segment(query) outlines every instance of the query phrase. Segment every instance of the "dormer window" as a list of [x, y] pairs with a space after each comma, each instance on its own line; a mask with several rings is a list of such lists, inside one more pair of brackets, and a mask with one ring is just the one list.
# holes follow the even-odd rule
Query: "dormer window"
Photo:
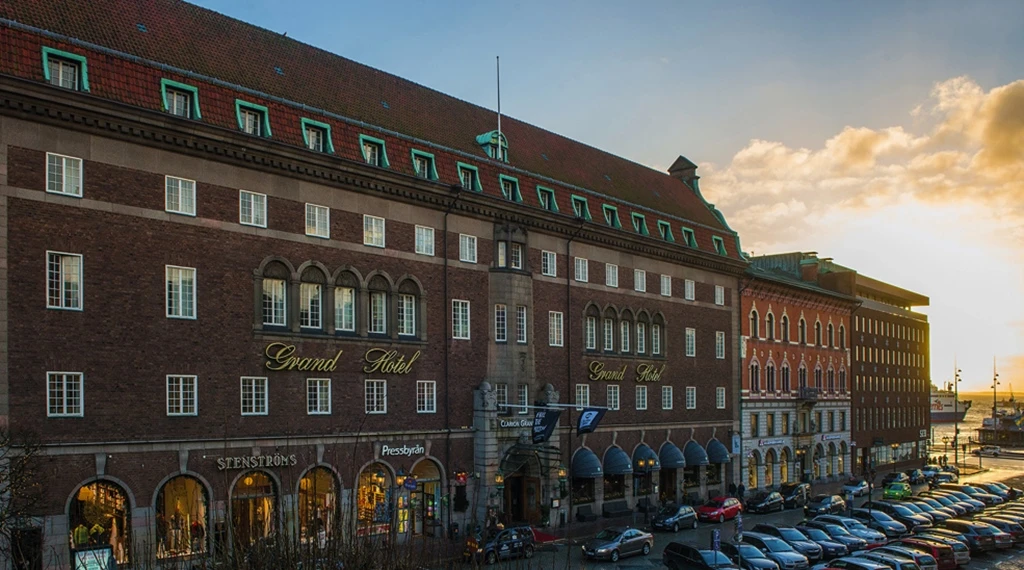
[[576, 217], [591, 221], [592, 219], [589, 209], [587, 199], [579, 196], [573, 195], [571, 199], [573, 210]]
[[438, 178], [434, 157], [432, 154], [413, 149], [411, 152], [415, 175], [420, 178], [428, 180], [437, 180]]
[[311, 151], [332, 154], [334, 153], [333, 144], [331, 138], [331, 128], [329, 124], [303, 118], [301, 122], [302, 131], [305, 145]]
[[658, 221], [657, 225], [659, 233], [662, 239], [668, 242], [674, 242], [675, 240], [669, 223], [664, 221]]
[[251, 135], [263, 137], [271, 137], [268, 109], [264, 106], [255, 104], [235, 99], [236, 113], [239, 129], [244, 132]]
[[538, 186], [537, 189], [540, 205], [543, 209], [555, 212], [559, 212], [555, 196], [554, 190], [542, 186]]
[[503, 196], [507, 199], [516, 202], [522, 202], [522, 198], [519, 187], [518, 180], [512, 177], [504, 175], [499, 175], [499, 179]]
[[607, 225], [614, 228], [621, 228], [621, 224], [619, 220], [617, 209], [616, 207], [605, 204], [602, 207], [602, 211]]
[[368, 164], [375, 166], [387, 168], [389, 164], [384, 140], [366, 135], [360, 135], [359, 140], [364, 161]]
[[170, 114], [189, 119], [201, 119], [198, 96], [198, 91], [195, 87], [185, 84], [166, 79], [161, 79], [161, 93], [164, 110]]
[[508, 162], [508, 146], [507, 139], [504, 134], [495, 130], [478, 136], [477, 141], [485, 151], [490, 158], [504, 162]]
[[645, 236], [650, 235], [646, 224], [645, 216], [643, 214], [633, 213], [631, 216], [634, 229], [638, 233]]
[[726, 251], [724, 240], [720, 237], [714, 235], [713, 240], [716, 252], [720, 255], [727, 256], [727, 249]]
[[457, 164], [457, 168], [461, 184], [464, 189], [476, 192], [482, 192], [482, 188], [480, 184], [478, 171], [477, 167], [459, 162]]
[[52, 85], [72, 90], [89, 91], [87, 61], [85, 57], [56, 49], [45, 47], [42, 50], [42, 61], [45, 80]]

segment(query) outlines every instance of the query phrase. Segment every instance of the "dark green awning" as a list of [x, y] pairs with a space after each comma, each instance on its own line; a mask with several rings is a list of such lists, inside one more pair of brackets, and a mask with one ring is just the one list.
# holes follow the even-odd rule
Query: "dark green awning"
[[629, 456], [619, 447], [610, 447], [606, 453], [604, 461], [604, 471], [605, 475], [627, 475], [632, 473], [633, 471]]
[[709, 464], [709, 458], [704, 448], [694, 440], [690, 440], [684, 448], [684, 455], [687, 466], [692, 467], [700, 466]]
[[661, 448], [659, 455], [661, 466], [665, 469], [673, 469], [684, 468], [686, 464], [684, 456], [682, 452], [677, 446], [670, 442], [666, 442]]
[[713, 439], [708, 442], [707, 447], [708, 456], [711, 463], [718, 464], [726, 464], [730, 462], [730, 455], [726, 447], [718, 439]]
[[[661, 466], [660, 461], [656, 453], [648, 445], [642, 444], [635, 449], [633, 456], [633, 469], [635, 473], [646, 473], [660, 470]], [[647, 463], [653, 459], [653, 465], [648, 466]], [[641, 467], [641, 461], [645, 462]]]
[[571, 473], [573, 478], [585, 478], [589, 479], [602, 477], [603, 473], [600, 461], [594, 453], [588, 449], [580, 448], [573, 457]]

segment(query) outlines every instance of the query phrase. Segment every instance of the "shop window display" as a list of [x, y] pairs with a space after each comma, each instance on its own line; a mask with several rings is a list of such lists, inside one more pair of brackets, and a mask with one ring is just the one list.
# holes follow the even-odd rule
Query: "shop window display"
[[108, 545], [112, 548], [114, 558], [119, 565], [129, 564], [131, 537], [131, 506], [124, 490], [117, 484], [106, 481], [98, 481], [80, 487], [71, 504], [69, 515], [70, 540], [72, 550], [87, 549]]
[[604, 475], [604, 501], [608, 500], [621, 499], [625, 498], [625, 475]]
[[580, 478], [574, 477], [572, 480], [572, 500], [573, 504], [586, 504], [595, 502], [595, 480], [592, 478]]
[[362, 471], [359, 477], [357, 493], [358, 535], [372, 535], [389, 533], [391, 529], [392, 501], [391, 501], [393, 489], [392, 478], [389, 471], [381, 464], [376, 463], [369, 466]]
[[660, 479], [659, 494], [660, 500], [664, 502], [674, 502], [676, 498], [677, 469], [662, 469], [659, 475]]
[[429, 460], [422, 460], [415, 465], [412, 474], [416, 482], [416, 489], [410, 493], [410, 502], [413, 513], [412, 533], [418, 535], [434, 536], [435, 531], [440, 524], [439, 502], [441, 494], [441, 478], [440, 471], [435, 463]]
[[700, 480], [699, 467], [685, 467], [683, 471], [684, 477], [684, 488], [689, 489], [700, 488]]
[[328, 540], [333, 537], [337, 523], [338, 513], [338, 487], [336, 479], [330, 471], [323, 467], [315, 467], [307, 472], [299, 484], [299, 509], [300, 539], [304, 544], [315, 540], [317, 545], [322, 548], [326, 546]]
[[206, 553], [207, 549], [208, 496], [205, 487], [195, 478], [187, 476], [179, 476], [171, 479], [158, 491], [156, 505], [157, 545], [157, 558], [166, 558]]
[[231, 498], [231, 505], [234, 543], [237, 548], [246, 548], [276, 535], [277, 491], [274, 483], [266, 473], [252, 470], [243, 475], [235, 485]]
[[717, 485], [722, 483], [722, 465], [712, 464], [706, 467], [706, 476], [707, 478], [706, 483], [709, 485]]

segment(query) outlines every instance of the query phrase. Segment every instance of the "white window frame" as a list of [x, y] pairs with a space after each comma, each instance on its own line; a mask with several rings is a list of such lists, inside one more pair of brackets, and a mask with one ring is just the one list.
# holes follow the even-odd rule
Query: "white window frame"
[[[198, 402], [197, 375], [166, 375], [166, 416], [198, 416]], [[172, 390], [172, 379], [176, 384]], [[172, 406], [172, 402], [176, 402], [176, 406]], [[187, 407], [190, 401], [191, 408]]]
[[605, 266], [605, 273], [606, 281], [605, 285], [608, 287], [617, 288], [618, 286], [618, 266], [614, 264], [606, 263]]
[[726, 387], [716, 387], [716, 409], [726, 409]]
[[673, 386], [663, 385], [662, 388], [662, 410], [672, 410], [674, 406], [674, 395]]
[[695, 328], [686, 328], [685, 333], [685, 353], [687, 357], [696, 357], [696, 332]]
[[579, 257], [574, 257], [574, 281], [588, 283], [589, 271], [588, 259]]
[[[240, 380], [241, 408], [241, 416], [255, 416], [268, 415], [269, 390], [267, 377], [253, 377], [243, 376]], [[251, 399], [251, 409], [246, 412], [246, 400], [247, 390]], [[257, 396], [263, 398], [258, 401]]]
[[642, 354], [646, 353], [646, 323], [642, 322], [636, 322], [636, 354]]
[[637, 385], [635, 391], [636, 397], [635, 406], [637, 411], [643, 411], [648, 409], [648, 390], [646, 385]]
[[510, 247], [510, 265], [512, 269], [523, 270], [523, 265], [524, 250], [522, 244], [513, 242]]
[[579, 412], [590, 405], [590, 384], [577, 383], [575, 386], [575, 402], [576, 410]]
[[716, 285], [715, 290], [715, 304], [721, 306], [725, 306], [725, 290], [724, 286]]
[[[197, 319], [197, 272], [195, 268], [171, 265], [165, 265], [165, 293], [166, 317], [171, 318], [193, 320]], [[191, 298], [187, 304], [183, 296], [181, 274], [191, 272], [192, 280], [192, 292]], [[172, 312], [172, 305], [171, 301], [172, 293], [171, 289], [172, 285], [172, 272], [175, 272], [177, 276], [175, 285], [178, 292], [173, 296], [177, 298], [177, 304], [181, 311], [176, 313]]]
[[[244, 225], [265, 228], [267, 227], [267, 195], [265, 194], [243, 190], [239, 190], [239, 224]], [[250, 211], [246, 212], [246, 197], [249, 200], [248, 205]]]
[[585, 346], [585, 350], [596, 350], [596, 324], [597, 318], [592, 316], [587, 316], [585, 320], [585, 330], [584, 328]]
[[[387, 381], [383, 379], [364, 379], [364, 412], [368, 415], [376, 415], [387, 414], [388, 401], [387, 396]], [[372, 402], [371, 399], [371, 386], [373, 386], [372, 391]], [[382, 410], [380, 405], [382, 402]]]
[[[307, 378], [306, 392], [307, 398], [307, 415], [330, 415], [332, 412], [332, 400], [331, 379], [327, 378]], [[326, 394], [324, 394], [323, 387], [326, 387]], [[312, 396], [315, 394], [315, 402]]]
[[470, 300], [452, 299], [452, 338], [458, 340], [470, 340], [471, 336], [470, 321]]
[[494, 304], [494, 336], [495, 342], [499, 342], [503, 343], [507, 342], [507, 306], [504, 304]]
[[504, 412], [508, 411], [509, 399], [508, 383], [494, 383], [496, 407], [500, 412]]
[[529, 400], [530, 386], [527, 384], [517, 384], [517, 401], [520, 405], [519, 414], [526, 414], [530, 411], [527, 406], [531, 405]]
[[557, 277], [557, 254], [554, 252], [542, 250], [542, 258], [541, 263], [542, 275], [553, 277]]
[[562, 347], [564, 344], [564, 317], [562, 312], [554, 311], [549, 311], [549, 346], [556, 347]]
[[[84, 417], [84, 374], [80, 372], [60, 371], [47, 371], [47, 417]], [[60, 402], [58, 406], [54, 406], [55, 401], [59, 396]], [[69, 384], [74, 390], [69, 398]], [[58, 390], [54, 381], [59, 381], [60, 385]]]
[[646, 271], [641, 269], [634, 269], [634, 290], [638, 292], [646, 292]]
[[627, 321], [620, 321], [620, 346], [620, 352], [627, 353], [630, 351], [630, 323]]
[[382, 248], [386, 247], [386, 220], [382, 217], [364, 214], [363, 219], [363, 244], [367, 246]]
[[528, 325], [527, 307], [523, 305], [517, 305], [516, 310], [516, 340], [517, 344], [527, 344], [528, 340], [527, 324]]
[[171, 87], [166, 87], [165, 89], [168, 113], [177, 116], [192, 119], [192, 101], [193, 93], [179, 89], [175, 89]]
[[416, 318], [418, 299], [415, 295], [400, 292], [397, 296], [397, 313], [396, 318], [397, 332], [399, 336], [409, 336], [413, 337], [417, 335]]
[[603, 318], [603, 341], [602, 346], [604, 351], [609, 352], [614, 351], [615, 331], [615, 326], [614, 319], [608, 318]]
[[306, 235], [316, 237], [330, 239], [330, 207], [307, 203], [305, 205], [305, 229]]
[[651, 324], [651, 355], [662, 355], [662, 326], [659, 324]]
[[725, 359], [726, 345], [726, 339], [724, 331], [716, 331], [716, 359]]
[[305, 133], [305, 137], [308, 149], [315, 152], [325, 152], [327, 149], [326, 141], [328, 136], [326, 130], [317, 126], [309, 124], [304, 124]]
[[684, 299], [690, 301], [695, 300], [695, 281], [687, 278], [684, 282]]
[[696, 409], [696, 387], [692, 386], [687, 386], [686, 389], [685, 403], [686, 409]]
[[611, 410], [620, 410], [620, 387], [616, 384], [610, 384], [606, 386], [606, 405]]
[[368, 334], [384, 335], [388, 333], [388, 296], [386, 292], [382, 291], [369, 291], [369, 304], [367, 330]]
[[421, 381], [416, 382], [416, 395], [417, 414], [432, 414], [436, 413], [437, 409], [436, 403], [437, 399], [436, 381]]
[[495, 266], [503, 268], [508, 267], [508, 244], [504, 241], [498, 241], [495, 262]]
[[262, 112], [250, 108], [240, 107], [239, 113], [242, 120], [243, 132], [256, 136], [264, 136], [263, 121], [264, 116]]
[[[335, 287], [335, 302], [334, 306], [335, 314], [335, 328], [337, 331], [350, 332], [354, 332], [356, 327], [356, 305], [357, 293], [356, 289], [348, 287]], [[350, 301], [345, 304], [344, 297], [347, 291], [351, 296]], [[350, 308], [350, 312], [346, 313], [345, 308], [346, 306]], [[350, 323], [344, 322], [350, 318]]]
[[672, 297], [672, 278], [668, 275], [662, 274], [660, 277], [660, 295], [668, 297]]
[[[277, 279], [263, 278], [262, 282], [261, 290], [263, 326], [287, 326], [287, 282], [283, 279]], [[268, 293], [268, 283], [275, 285]], [[270, 320], [267, 319], [269, 313]]]
[[194, 180], [165, 175], [165, 211], [172, 213], [191, 216], [196, 216], [196, 184]]
[[431, 256], [435, 255], [435, 229], [427, 226], [415, 225], [415, 253], [420, 255]]
[[[323, 326], [323, 285], [316, 283], [301, 282], [299, 286], [299, 317], [301, 329], [307, 329], [322, 330]], [[308, 294], [315, 291], [315, 295]]]
[[[49, 71], [50, 75], [50, 84], [56, 86], [73, 90], [80, 90], [80, 85], [82, 74], [83, 63], [77, 61], [73, 61], [51, 54], [48, 58]], [[74, 72], [72, 76], [70, 70]]]
[[477, 263], [477, 237], [469, 234], [459, 234], [459, 261], [467, 263]]
[[[84, 296], [83, 288], [84, 280], [83, 270], [85, 265], [83, 255], [56, 251], [46, 251], [46, 290], [47, 308], [54, 309], [80, 311], [84, 310], [83, 304]], [[75, 281], [70, 282], [66, 280], [67, 272], [64, 262], [69, 259], [77, 259], [77, 277]], [[59, 298], [56, 304], [52, 302], [54, 298], [52, 294], [55, 290]], [[55, 276], [51, 268], [56, 260], [57, 271]], [[76, 290], [69, 290], [68, 284], [76, 285]], [[72, 293], [71, 299], [68, 298], [68, 293]]]
[[46, 157], [46, 192], [56, 194], [81, 198], [83, 194], [84, 178], [84, 164], [81, 158], [47, 152]]

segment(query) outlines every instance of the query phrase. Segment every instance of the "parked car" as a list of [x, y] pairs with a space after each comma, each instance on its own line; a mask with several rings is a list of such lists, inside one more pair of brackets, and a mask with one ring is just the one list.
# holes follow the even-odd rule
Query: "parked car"
[[910, 481], [909, 477], [905, 473], [899, 472], [894, 471], [886, 474], [883, 478], [882, 482], [884, 486], [885, 485], [895, 482], [905, 483], [909, 483]]
[[907, 483], [894, 482], [886, 485], [883, 492], [883, 498], [888, 499], [902, 500], [912, 496], [912, 491], [910, 485]]
[[859, 558], [863, 558], [877, 562], [886, 566], [892, 570], [920, 570], [920, 567], [912, 559], [876, 553], [873, 551], [863, 551], [854, 555]]
[[883, 532], [887, 538], [897, 538], [911, 534], [905, 525], [895, 520], [887, 514], [878, 510], [871, 510], [863, 508], [859, 508], [852, 511], [853, 518], [862, 521], [868, 528]]
[[901, 523], [911, 532], [916, 532], [933, 526], [929, 519], [914, 512], [906, 507], [896, 502], [876, 501], [869, 501], [861, 507], [883, 512], [895, 520]]
[[811, 488], [809, 484], [803, 483], [788, 482], [781, 484], [779, 492], [783, 496], [785, 508], [796, 508], [805, 506], [810, 498]]
[[910, 501], [905, 500], [903, 501], [891, 501], [908, 509], [914, 513], [927, 519], [933, 526], [936, 524], [936, 520], [934, 516], [917, 505]]
[[665, 547], [662, 557], [663, 563], [671, 570], [693, 570], [732, 569], [739, 570], [739, 566], [733, 564], [723, 552], [705, 549], [698, 549], [697, 547], [679, 542], [671, 542]]
[[745, 532], [742, 541], [759, 548], [765, 555], [778, 564], [781, 570], [805, 570], [809, 568], [809, 563], [806, 557], [798, 552], [790, 545], [778, 538], [768, 535], [752, 532]]
[[736, 544], [723, 541], [720, 546], [721, 552], [727, 556], [733, 563], [745, 570], [779, 570], [778, 564], [769, 558], [759, 549], [751, 544], [743, 543]]
[[929, 554], [899, 546], [890, 546], [886, 545], [872, 550], [876, 554], [884, 556], [900, 557], [908, 559], [914, 562], [923, 570], [937, 570], [937, 562], [934, 557]]
[[947, 522], [946, 528], [953, 531], [958, 532], [966, 539], [969, 548], [972, 553], [994, 550], [996, 548], [995, 539], [995, 535], [999, 533], [995, 527], [981, 523], [954, 519]]
[[823, 549], [818, 545], [809, 539], [799, 530], [791, 526], [783, 525], [759, 523], [755, 525], [751, 530], [757, 532], [777, 537], [785, 541], [798, 552], [806, 557], [810, 563], [814, 563], [822, 559], [823, 555]]
[[954, 473], [958, 475], [960, 474], [960, 469], [955, 465], [951, 465], [947, 464], [940, 467], [940, 471]]
[[[961, 540], [951, 535], [936, 533], [934, 528], [913, 536], [925, 538], [949, 545], [953, 550], [955, 561], [958, 566], [963, 566], [971, 561], [970, 552], [966, 539]], [[954, 536], [958, 533], [952, 533]]]
[[954, 513], [954, 516], [961, 516], [969, 512], [968, 507], [940, 494], [927, 494], [921, 493], [916, 500], [924, 501], [933, 506], [938, 505]]
[[941, 471], [939, 465], [929, 464], [922, 468], [922, 471], [927, 478], [931, 478], [932, 477]]
[[922, 484], [927, 482], [927, 477], [921, 469], [914, 469], [906, 471], [907, 475], [911, 484]]
[[733, 519], [743, 510], [739, 500], [735, 498], [720, 496], [707, 501], [696, 509], [698, 519], [702, 521], [712, 521], [721, 523], [728, 519]]
[[985, 445], [973, 450], [972, 449], [971, 453], [976, 456], [989, 457], [999, 457], [1002, 452], [1001, 448], [999, 446], [991, 445]]
[[827, 560], [847, 555], [853, 551], [862, 549], [866, 547], [866, 541], [854, 537], [840, 527], [839, 527], [851, 543], [849, 545], [832, 537], [823, 529], [808, 526], [802, 524], [795, 527], [799, 530], [810, 540], [816, 543], [822, 548], [823, 558]]
[[960, 542], [966, 546], [968, 543], [967, 537], [961, 532], [947, 528], [931, 528], [933, 529], [928, 529], [923, 533], [950, 538]]
[[1000, 487], [992, 483], [986, 483], [972, 482], [971, 485], [983, 491], [1003, 498], [1004, 502], [1010, 502], [1015, 500], [1015, 499], [1010, 490]]
[[888, 566], [881, 564], [876, 561], [861, 557], [849, 557], [844, 557], [814, 566], [813, 570], [841, 569], [844, 570], [891, 570]]
[[681, 528], [689, 528], [694, 529], [698, 526], [696, 513], [692, 507], [688, 505], [680, 505], [670, 504], [661, 508], [653, 520], [652, 524], [652, 528], [658, 530], [670, 530], [677, 533]]
[[1019, 489], [1010, 487], [1001, 482], [993, 482], [988, 485], [993, 485], [1001, 488], [1006, 491], [1010, 494], [1011, 499], [1016, 500], [1024, 496], [1024, 490]]
[[585, 558], [604, 559], [616, 562], [622, 557], [637, 554], [648, 555], [653, 547], [654, 541], [653, 535], [638, 529], [621, 527], [615, 527], [602, 530], [593, 538], [582, 544], [582, 550]]
[[903, 504], [912, 510], [930, 518], [934, 525], [940, 525], [950, 518], [955, 516], [952, 512], [945, 509], [936, 508], [924, 501], [914, 498], [911, 500], [904, 501]]
[[974, 500], [980, 501], [986, 506], [1002, 504], [1004, 502], [1001, 497], [983, 491], [970, 485], [953, 483], [945, 483], [938, 486], [940, 490], [952, 490], [964, 493]]
[[[944, 506], [933, 498], [918, 496], [912, 498], [908, 501], [929, 512], [938, 523], [939, 519], [943, 522], [947, 519], [956, 517], [959, 514], [954, 509]], [[938, 517], [935, 515], [942, 515]]]
[[822, 494], [813, 496], [804, 508], [805, 515], [831, 514], [845, 512], [847, 508], [845, 501], [839, 495], [828, 495]]
[[954, 497], [960, 501], [968, 504], [974, 507], [974, 512], [982, 511], [987, 506], [984, 502], [978, 499], [976, 499], [961, 491], [945, 488], [941, 488], [936, 490], [949, 496]]
[[955, 570], [957, 565], [952, 547], [948, 545], [933, 541], [920, 537], [909, 537], [902, 539], [890, 542], [889, 546], [902, 546], [911, 549], [924, 552], [932, 556], [937, 562], [938, 570]]
[[[839, 525], [816, 521], [805, 521], [797, 525], [798, 530], [799, 529], [810, 537], [809, 533], [815, 531], [823, 533], [831, 540], [840, 543], [846, 548], [849, 554], [869, 547], [869, 542], [852, 534], [843, 527]], [[882, 544], [885, 540], [884, 536], [879, 533], [880, 537], [875, 545]]]
[[464, 554], [464, 559], [493, 564], [501, 560], [524, 557], [531, 558], [535, 550], [534, 534], [529, 526], [506, 528], [496, 534], [488, 540], [478, 542], [472, 539], [467, 542], [467, 548]]
[[843, 495], [851, 494], [855, 497], [863, 496], [868, 494], [869, 488], [868, 482], [863, 479], [858, 479], [854, 478], [849, 480], [843, 485], [842, 489]]
[[813, 521], [820, 521], [841, 526], [854, 536], [865, 540], [869, 543], [885, 542], [885, 534], [877, 530], [872, 530], [863, 522], [853, 517], [830, 515], [821, 515], [814, 518]]
[[975, 520], [981, 522], [991, 525], [1003, 532], [1010, 535], [1012, 540], [1013, 544], [1018, 545], [1024, 544], [1024, 528], [1021, 524], [997, 517], [984, 516], [976, 518]]
[[929, 479], [929, 486], [933, 488], [944, 483], [954, 483], [958, 482], [958, 475], [954, 473], [940, 472]]
[[772, 491], [774, 492], [759, 492], [746, 501], [745, 510], [752, 513], [766, 513], [774, 511], [781, 511], [785, 508], [784, 504], [784, 500], [781, 493]]

